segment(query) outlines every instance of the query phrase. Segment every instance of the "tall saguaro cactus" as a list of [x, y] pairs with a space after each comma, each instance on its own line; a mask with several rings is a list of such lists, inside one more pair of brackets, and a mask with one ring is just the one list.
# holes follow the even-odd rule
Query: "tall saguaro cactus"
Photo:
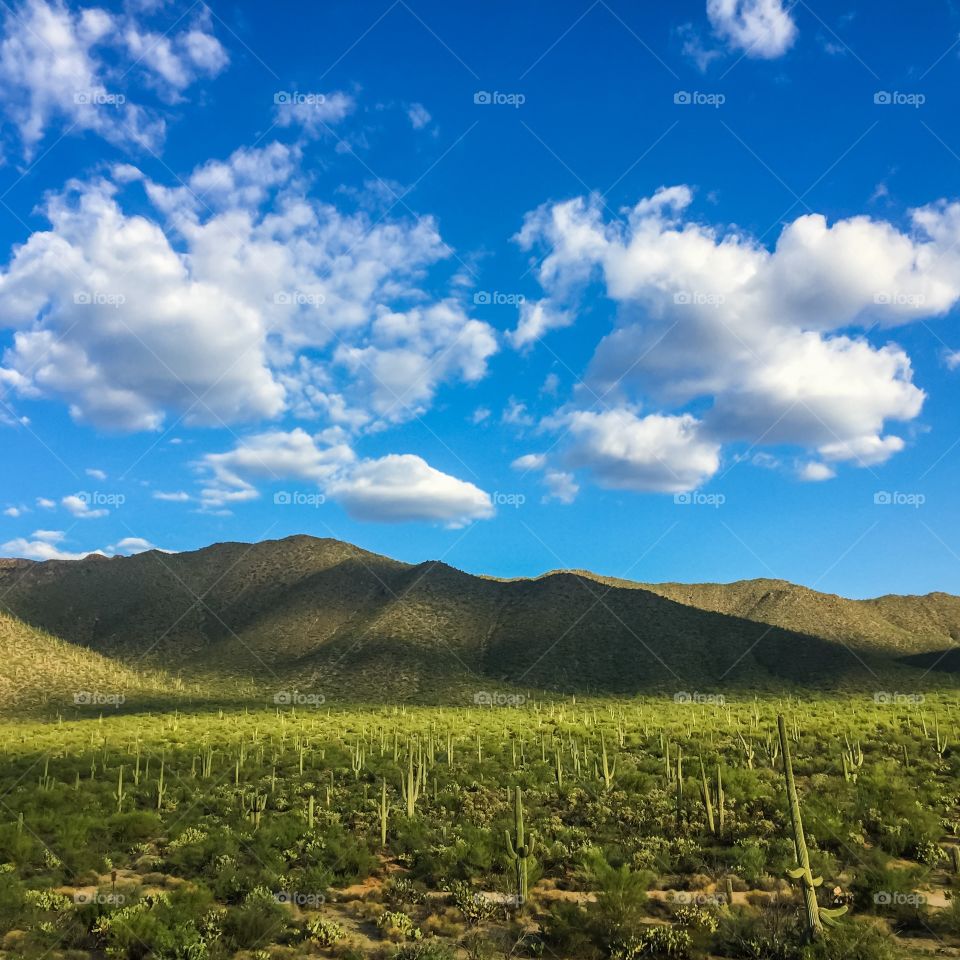
[[522, 911], [526, 903], [528, 891], [528, 861], [532, 858], [536, 845], [536, 834], [531, 831], [528, 839], [525, 835], [521, 789], [518, 785], [515, 790], [514, 823], [514, 835], [511, 839], [510, 830], [505, 830], [508, 853], [508, 858], [514, 863], [518, 901], [518, 910]]
[[802, 883], [808, 927], [808, 934], [811, 940], [823, 939], [823, 924], [833, 925], [838, 917], [846, 913], [846, 906], [835, 909], [827, 909], [819, 906], [816, 895], [816, 888], [822, 884], [822, 877], [813, 877], [802, 822], [800, 805], [795, 783], [788, 737], [784, 719], [781, 713], [777, 719], [787, 793], [793, 830], [798, 868], [787, 872], [790, 877]]

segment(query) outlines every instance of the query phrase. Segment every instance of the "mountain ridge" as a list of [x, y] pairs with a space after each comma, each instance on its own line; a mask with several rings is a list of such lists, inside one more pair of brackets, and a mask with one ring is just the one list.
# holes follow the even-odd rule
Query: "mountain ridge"
[[150, 551], [130, 557], [42, 561], [0, 560], [0, 609], [18, 620], [133, 669], [174, 669], [196, 675], [212, 673], [272, 684], [304, 682], [401, 698], [477, 683], [632, 694], [646, 690], [731, 689], [788, 689], [796, 686], [881, 688], [881, 684], [953, 683], [952, 672], [929, 672], [955, 648], [960, 635], [960, 597], [944, 593], [852, 600], [776, 579], [740, 580], [725, 584], [643, 583], [576, 570], [551, 570], [537, 577], [506, 579], [473, 575], [439, 559], [407, 564], [339, 540], [301, 535], [255, 543], [228, 541], [181, 553]]

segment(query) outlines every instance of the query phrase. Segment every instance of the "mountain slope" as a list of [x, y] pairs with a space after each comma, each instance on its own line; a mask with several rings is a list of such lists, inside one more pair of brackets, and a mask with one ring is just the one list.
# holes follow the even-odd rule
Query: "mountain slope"
[[270, 689], [315, 688], [329, 698], [408, 697], [490, 689], [494, 685], [629, 693], [643, 690], [720, 692], [738, 687], [782, 689], [797, 685], [881, 689], [886, 682], [902, 688], [923, 678], [928, 662], [909, 667], [904, 658], [950, 650], [960, 635], [960, 598], [939, 594], [852, 601], [769, 579], [727, 584], [642, 584], [562, 570], [532, 580], [501, 580], [472, 576], [442, 563], [404, 564], [338, 541], [300, 536], [257, 544], [224, 543], [181, 555], [152, 552], [129, 558], [92, 557], [81, 561], [0, 561], [0, 605], [21, 620], [133, 667], [160, 665], [190, 674], [255, 679]]

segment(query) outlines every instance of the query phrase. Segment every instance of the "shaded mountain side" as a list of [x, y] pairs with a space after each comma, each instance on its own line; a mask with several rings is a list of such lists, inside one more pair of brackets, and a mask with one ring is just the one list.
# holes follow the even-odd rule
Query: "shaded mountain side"
[[578, 572], [557, 572], [534, 579], [502, 580], [473, 576], [438, 562], [408, 565], [335, 540], [299, 536], [256, 544], [225, 543], [184, 554], [147, 553], [128, 558], [90, 558], [80, 561], [0, 561], [0, 608], [67, 640], [134, 665], [253, 678], [268, 685], [309, 684], [328, 695], [410, 696], [453, 688], [484, 690], [494, 685], [629, 693], [642, 690], [720, 692], [733, 686], [780, 689], [793, 685], [882, 689], [881, 681], [905, 689], [925, 671], [900, 659], [950, 647], [960, 632], [960, 599], [943, 594], [850, 601], [770, 579], [722, 585], [640, 584]]

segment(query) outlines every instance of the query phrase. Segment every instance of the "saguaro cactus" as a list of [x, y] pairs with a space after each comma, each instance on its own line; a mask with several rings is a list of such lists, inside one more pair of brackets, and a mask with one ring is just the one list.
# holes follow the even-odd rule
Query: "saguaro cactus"
[[381, 785], [381, 793], [379, 810], [380, 816], [380, 829], [381, 847], [385, 848], [387, 843], [387, 836], [389, 812], [389, 808], [386, 789], [386, 780], [382, 778]]
[[802, 881], [809, 936], [812, 941], [822, 939], [824, 923], [831, 925], [847, 911], [846, 906], [834, 909], [827, 909], [819, 906], [816, 895], [816, 888], [823, 883], [822, 877], [814, 877], [811, 870], [802, 822], [800, 805], [796, 788], [788, 739], [783, 715], [779, 714], [777, 720], [783, 761], [785, 781], [793, 830], [795, 848], [798, 865], [796, 869], [788, 871], [788, 875], [793, 879]]
[[508, 851], [508, 858], [514, 863], [518, 901], [518, 911], [522, 911], [527, 899], [528, 889], [528, 861], [532, 858], [536, 845], [536, 834], [531, 831], [529, 838], [525, 837], [522, 798], [520, 786], [515, 788], [514, 825], [514, 835], [511, 839], [510, 830], [505, 830], [505, 835]]

